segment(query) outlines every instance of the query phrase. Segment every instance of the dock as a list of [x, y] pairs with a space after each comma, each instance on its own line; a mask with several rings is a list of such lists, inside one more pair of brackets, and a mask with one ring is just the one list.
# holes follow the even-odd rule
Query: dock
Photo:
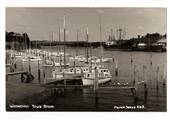
[[16, 72], [12, 72], [6, 73], [6, 81], [8, 81], [8, 76], [17, 75], [19, 75], [20, 73], [21, 77], [21, 83], [25, 82], [28, 83], [34, 79], [34, 77], [30, 72], [24, 71], [18, 71]]
[[45, 78], [45, 84], [52, 84], [60, 82], [65, 80], [68, 81], [74, 81], [72, 80], [76, 81], [80, 81], [81, 79], [81, 75], [79, 74], [75, 74], [77, 75], [66, 75], [66, 77], [62, 78]]
[[27, 74], [29, 72], [25, 71], [18, 71], [16, 72], [12, 72], [6, 73], [7, 76], [12, 75], [23, 74]]

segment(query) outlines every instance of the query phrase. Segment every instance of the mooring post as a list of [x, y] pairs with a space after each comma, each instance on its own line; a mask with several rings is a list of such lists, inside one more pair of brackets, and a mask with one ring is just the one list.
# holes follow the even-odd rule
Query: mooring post
[[41, 79], [41, 74], [40, 71], [41, 73], [40, 68], [39, 59], [38, 62], [38, 81], [40, 85]]
[[166, 71], [165, 62], [163, 65], [163, 86], [167, 85], [166, 84], [165, 82], [166, 80]]
[[43, 68], [43, 80], [44, 82], [42, 83], [46, 84], [45, 74], [45, 70]]
[[134, 89], [135, 87], [134, 92], [134, 99], [136, 103], [137, 101], [137, 97], [138, 85], [138, 70], [135, 70], [135, 76]]
[[23, 71], [23, 62], [21, 62], [21, 71]]
[[96, 104], [98, 104], [98, 72], [96, 66], [95, 68], [95, 73], [94, 86], [95, 100]]
[[10, 72], [14, 72], [14, 67], [12, 57], [10, 60]]
[[31, 69], [30, 58], [29, 59], [29, 73], [31, 73]]
[[136, 82], [136, 65], [134, 65], [134, 77], [133, 82], [133, 86], [135, 86]]
[[13, 64], [11, 62], [10, 67], [10, 72], [14, 72], [13, 69]]
[[14, 71], [16, 71], [17, 67], [15, 60], [14, 63], [15, 61], [14, 66]]
[[54, 58], [52, 58], [53, 66], [53, 71], [55, 68], [55, 63]]
[[45, 66], [46, 62], [46, 55], [47, 54], [43, 55], [43, 63]]
[[119, 76], [118, 75], [118, 60], [115, 60], [115, 77]]
[[131, 66], [133, 64], [133, 60], [132, 53], [130, 53], [131, 62]]
[[21, 83], [23, 83], [25, 78], [24, 79], [24, 75], [22, 73], [21, 76]]
[[152, 52], [150, 55], [150, 64], [152, 67]]
[[134, 82], [134, 81], [138, 81], [137, 78], [138, 80], [137, 74], [137, 70], [135, 70], [134, 73], [134, 75], [133, 87], [130, 88], [133, 95], [135, 104], [136, 104], [137, 100], [137, 93], [138, 87], [136, 82]]
[[83, 78], [84, 74], [83, 75], [83, 70], [80, 66], [81, 72], [81, 78]]
[[157, 77], [156, 86], [157, 91], [159, 88], [159, 64], [157, 67], [156, 73]]
[[146, 71], [146, 67], [147, 66], [143, 65], [143, 75], [144, 87], [145, 94], [146, 96], [148, 92], [147, 87], [147, 78]]

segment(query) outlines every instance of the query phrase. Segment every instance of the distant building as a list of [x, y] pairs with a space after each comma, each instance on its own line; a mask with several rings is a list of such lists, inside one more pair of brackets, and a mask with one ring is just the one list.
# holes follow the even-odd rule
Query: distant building
[[167, 45], [167, 39], [165, 38], [160, 39], [158, 42], [157, 40], [157, 44], [159, 44], [165, 46]]

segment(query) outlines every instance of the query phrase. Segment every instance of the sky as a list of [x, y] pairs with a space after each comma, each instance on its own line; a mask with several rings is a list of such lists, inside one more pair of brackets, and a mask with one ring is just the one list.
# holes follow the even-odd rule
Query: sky
[[[106, 41], [108, 37], [111, 33], [110, 30], [113, 29], [113, 33], [117, 39], [118, 37], [118, 29], [121, 28], [123, 29], [123, 38], [128, 39], [133, 37], [137, 37], [137, 35], [146, 35], [146, 33], [153, 33], [157, 32], [161, 34], [167, 33], [167, 9], [165, 8], [117, 8], [60, 8], [54, 8], [44, 7], [46, 8], [34, 7], [35, 8], [29, 7], [24, 8], [22, 7], [6, 7], [6, 31], [10, 32], [11, 31], [23, 33], [21, 32], [27, 32], [31, 40], [53, 40], [58, 41], [59, 27], [61, 30], [61, 42], [63, 39], [63, 28], [64, 14], [66, 14], [66, 40], [71, 41], [76, 40], [77, 34], [77, 28], [79, 31], [79, 40], [84, 42], [86, 38], [85, 33], [86, 29], [88, 29], [89, 37], [89, 41], [100, 41], [100, 22], [99, 18], [101, 18], [101, 37], [102, 41]], [[53, 32], [53, 38], [51, 37]]]

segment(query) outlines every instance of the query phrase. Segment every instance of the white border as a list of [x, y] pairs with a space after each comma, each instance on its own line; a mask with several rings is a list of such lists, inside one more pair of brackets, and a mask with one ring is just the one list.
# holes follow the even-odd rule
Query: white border
[[[168, 7], [168, 0], [26, 0], [5, 0], [7, 1], [0, 0], [0, 53], [0, 59], [1, 57], [0, 64], [1, 67], [0, 72], [0, 119], [11, 120], [30, 120], [37, 119], [46, 120], [44, 119], [53, 120], [67, 120], [65, 119], [70, 120], [86, 120], [90, 119], [97, 120], [112, 120], [114, 119], [123, 120], [167, 120], [169, 118], [169, 112], [158, 112], [154, 113], [150, 112], [146, 113], [147, 112], [131, 112], [133, 113], [125, 112], [79, 112], [81, 113], [73, 112], [44, 112], [46, 113], [38, 112], [21, 112], [23, 113], [17, 112], [6, 112], [5, 109], [5, 65], [4, 67], [5, 61], [5, 57], [4, 59], [5, 53], [5, 7], [24, 7], [22, 6], [29, 7]], [[168, 94], [168, 98], [167, 102], [169, 99], [169, 94]], [[170, 20], [168, 15], [168, 21]], [[169, 53], [167, 51], [167, 57]], [[169, 72], [169, 68], [167, 66], [168, 70]], [[168, 74], [168, 79], [170, 78]], [[169, 91], [169, 87], [167, 91], [168, 92]], [[169, 62], [169, 58], [168, 56], [168, 60]], [[169, 109], [169, 105], [168, 103], [168, 107]], [[168, 12], [169, 14], [169, 9]]]
[[39, 6], [44, 7], [44, 6], [53, 7], [72, 7], [105, 7], [163, 7], [167, 6], [166, 4], [168, 0], [6, 0], [5, 4], [7, 5], [5, 6], [30, 6], [35, 7]]

